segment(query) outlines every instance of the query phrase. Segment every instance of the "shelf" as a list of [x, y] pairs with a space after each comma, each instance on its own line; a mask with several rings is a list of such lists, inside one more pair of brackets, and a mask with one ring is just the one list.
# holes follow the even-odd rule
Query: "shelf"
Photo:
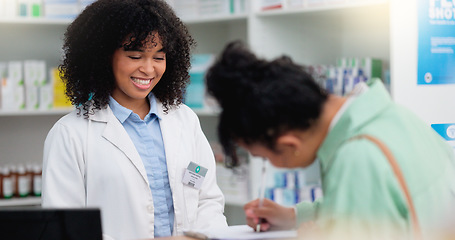
[[[65, 18], [60, 19], [56, 18], [21, 18], [18, 17], [14, 18], [0, 18], [0, 24], [33, 24], [56, 25], [68, 25], [75, 19]], [[202, 24], [206, 23], [225, 22], [229, 22], [239, 20], [246, 20], [248, 16], [248, 13], [241, 14], [214, 16], [204, 16], [188, 18], [181, 18], [187, 24]]]
[[54, 25], [67, 25], [73, 21], [73, 19], [65, 18], [60, 19], [56, 18], [21, 18], [17, 17], [15, 18], [0, 18], [0, 23], [3, 24], [33, 24]]
[[226, 199], [225, 201], [225, 205], [240, 207], [243, 207], [246, 203], [247, 205], [247, 202], [232, 200]]
[[340, 10], [352, 8], [369, 6], [382, 5], [388, 3], [388, 0], [372, 0], [370, 1], [348, 2], [347, 3], [333, 4], [328, 5], [322, 4], [313, 6], [305, 7], [297, 7], [290, 9], [277, 9], [261, 11], [256, 13], [257, 16], [268, 16], [289, 15], [314, 12], [322, 12], [332, 10]]
[[229, 22], [239, 20], [246, 20], [248, 16], [247, 12], [244, 14], [227, 15], [213, 16], [202, 16], [190, 18], [182, 18], [183, 21], [187, 24], [202, 24], [206, 23], [225, 22]]
[[4, 199], [0, 199], [0, 207], [11, 207], [26, 206], [30, 206], [41, 205], [41, 197], [27, 197], [23, 198], [18, 198]]
[[0, 110], [0, 116], [27, 116], [34, 115], [38, 116], [45, 115], [61, 115], [66, 114], [72, 111], [74, 109], [70, 108], [68, 109], [62, 109], [42, 110]]
[[208, 117], [213, 116], [217, 116], [219, 115], [219, 111], [210, 109], [193, 109], [194, 112], [199, 116], [206, 116]]
[[[41, 110], [0, 110], [0, 116], [29, 116], [34, 115], [38, 116], [47, 115], [63, 115], [68, 113], [72, 111], [73, 107], [68, 109], [63, 109]], [[199, 116], [218, 116], [219, 112], [214, 110], [208, 109], [193, 109], [194, 112]]]
[[[369, 56], [381, 59], [386, 67], [390, 61], [390, 29], [393, 25], [389, 18], [389, 11], [399, 12], [393, 5], [401, 1], [384, 0], [320, 0], [326, 4], [262, 11], [258, 11], [262, 0], [247, 0], [249, 12], [231, 15], [223, 14], [181, 18], [197, 43], [194, 53], [203, 54], [219, 54], [231, 40], [243, 40], [258, 56], [269, 59], [284, 55], [291, 57], [296, 63], [311, 64], [330, 64], [340, 57], [356, 57]], [[1, 32], [5, 33], [0, 39], [3, 46], [9, 46], [2, 51], [3, 61], [10, 60], [11, 56], [18, 60], [29, 59], [45, 59], [48, 66], [57, 66], [61, 58], [62, 35], [73, 19], [23, 18], [6, 19], [0, 17]], [[38, 111], [0, 111], [0, 133], [0, 142], [1, 162], [7, 163], [11, 159], [19, 161], [23, 159], [42, 160], [42, 143], [59, 114], [63, 115], [71, 111], [69, 108], [62, 110]], [[245, 180], [246, 190], [234, 192], [228, 186], [224, 188], [225, 200], [230, 215], [244, 220], [243, 206], [257, 195], [259, 187], [256, 180], [260, 178], [261, 159], [257, 159], [257, 164], [250, 168]], [[210, 143], [218, 141], [218, 125], [220, 112], [206, 109], [192, 109], [199, 116], [201, 128]], [[32, 204], [40, 204], [40, 199], [25, 199], [0, 200], [0, 206], [12, 206]], [[319, 178], [319, 169], [306, 169], [309, 182]], [[240, 182], [240, 178], [234, 176], [235, 182]], [[22, 147], [28, 146], [26, 152]]]

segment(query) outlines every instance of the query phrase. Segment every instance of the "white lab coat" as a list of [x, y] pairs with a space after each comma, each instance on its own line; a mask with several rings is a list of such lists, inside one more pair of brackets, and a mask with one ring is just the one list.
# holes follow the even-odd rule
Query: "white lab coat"
[[[87, 120], [83, 115], [77, 116], [78, 109], [61, 118], [49, 132], [44, 145], [42, 207], [72, 208], [77, 207], [97, 207], [101, 209], [103, 233], [104, 237], [111, 237], [115, 239], [135, 239], [154, 238], [154, 209], [153, 200], [145, 169], [139, 154], [129, 136], [110, 108], [95, 111]], [[173, 196], [175, 215], [173, 235], [181, 235], [183, 229], [196, 228], [200, 229], [227, 226], [224, 210], [224, 197], [216, 182], [214, 155], [206, 138], [201, 129], [198, 118], [194, 112], [185, 105], [169, 110], [168, 114], [164, 114], [161, 103], [157, 103], [157, 108], [160, 112], [160, 123], [164, 144], [170, 185]], [[209, 169], [199, 190], [183, 184], [182, 179], [185, 170], [191, 161]]]

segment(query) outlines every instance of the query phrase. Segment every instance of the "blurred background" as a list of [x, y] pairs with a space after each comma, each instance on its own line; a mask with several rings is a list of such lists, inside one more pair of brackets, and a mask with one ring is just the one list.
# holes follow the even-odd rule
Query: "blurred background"
[[[286, 54], [307, 69], [323, 87], [334, 94], [343, 95], [351, 90], [356, 83], [377, 77], [382, 79], [395, 101], [413, 110], [446, 139], [455, 148], [455, 80], [441, 81], [435, 73], [421, 77], [418, 73], [433, 64], [449, 69], [454, 59], [450, 41], [439, 41], [439, 46], [445, 42], [446, 55], [442, 60], [423, 62], [419, 58], [426, 49], [424, 43], [434, 40], [423, 21], [444, 21], [449, 40], [455, 36], [453, 16], [448, 16], [446, 10], [455, 8], [436, 0], [402, 0], [398, 1], [386, 0], [167, 0], [187, 25], [197, 44], [192, 60], [191, 79], [185, 101], [199, 116], [203, 130], [210, 142], [217, 160], [218, 183], [226, 196], [226, 214], [229, 225], [245, 224], [243, 205], [258, 196], [260, 174], [262, 161], [240, 151], [242, 165], [234, 169], [228, 169], [223, 164], [224, 156], [218, 142], [216, 130], [219, 110], [216, 102], [205, 94], [204, 74], [214, 59], [229, 41], [242, 40], [261, 57], [269, 59]], [[47, 132], [58, 119], [72, 110], [64, 95], [64, 88], [55, 69], [61, 61], [63, 32], [70, 23], [92, 0], [0, 0], [0, 208], [20, 207], [40, 207], [42, 148]], [[292, 205], [300, 201], [312, 201], [323, 195], [320, 187], [318, 162], [306, 169], [278, 169], [268, 165], [266, 196], [284, 205]]]

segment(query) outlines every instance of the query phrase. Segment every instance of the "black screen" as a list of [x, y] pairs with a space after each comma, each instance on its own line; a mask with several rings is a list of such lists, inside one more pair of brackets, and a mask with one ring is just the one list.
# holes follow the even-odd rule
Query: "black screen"
[[32, 240], [36, 239], [63, 240], [79, 239], [90, 240], [102, 240], [102, 235], [101, 218], [99, 209], [92, 209], [83, 208], [79, 209], [0, 209], [0, 239], [23, 239]]

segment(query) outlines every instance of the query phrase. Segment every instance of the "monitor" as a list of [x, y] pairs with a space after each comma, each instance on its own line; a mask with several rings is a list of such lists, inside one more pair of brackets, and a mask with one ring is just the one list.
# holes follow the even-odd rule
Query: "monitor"
[[0, 209], [0, 239], [12, 239], [16, 240], [23, 239], [32, 240], [36, 239], [69, 240], [73, 239], [96, 240], [102, 240], [101, 214], [99, 209], [91, 208], [66, 209], [40, 208], [10, 208]]

